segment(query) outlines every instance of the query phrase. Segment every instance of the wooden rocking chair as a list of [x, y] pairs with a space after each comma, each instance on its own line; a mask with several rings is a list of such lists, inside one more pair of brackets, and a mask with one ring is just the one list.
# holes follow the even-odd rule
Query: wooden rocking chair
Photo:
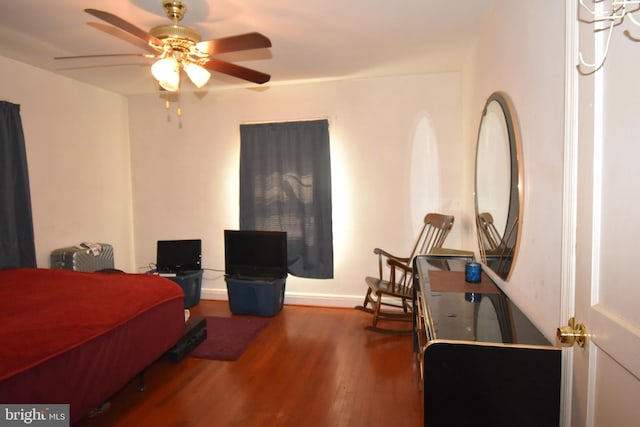
[[[390, 334], [410, 334], [411, 330], [400, 330], [380, 328], [376, 325], [380, 319], [411, 321], [413, 308], [413, 290], [412, 261], [415, 256], [421, 254], [428, 254], [435, 248], [441, 248], [454, 223], [454, 217], [437, 213], [428, 213], [424, 219], [424, 224], [409, 256], [405, 257], [399, 257], [379, 248], [374, 248], [374, 254], [378, 255], [379, 273], [378, 277], [365, 277], [368, 287], [363, 305], [354, 307], [373, 315], [373, 323], [368, 329]], [[382, 310], [382, 306], [394, 308], [390, 310]], [[384, 275], [388, 269], [388, 277]]]

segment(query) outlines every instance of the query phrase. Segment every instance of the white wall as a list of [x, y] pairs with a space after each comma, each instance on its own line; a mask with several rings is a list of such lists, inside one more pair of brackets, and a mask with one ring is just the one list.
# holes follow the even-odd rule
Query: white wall
[[77, 244], [83, 241], [109, 242], [115, 246], [115, 266], [130, 271], [133, 267], [132, 210], [131, 196], [127, 102], [126, 98], [0, 56], [0, 66], [4, 76], [14, 77], [0, 79], [0, 95], [2, 99], [20, 105], [27, 152], [37, 260], [38, 267], [49, 268], [49, 255], [53, 249]]
[[[223, 229], [238, 227], [239, 125], [243, 123], [329, 118], [332, 165], [335, 278], [331, 280], [306, 280], [289, 276], [285, 302], [351, 306], [362, 301], [366, 287], [363, 277], [377, 273], [377, 260], [371, 251], [377, 246], [407, 256], [424, 214], [431, 209], [460, 216], [461, 158], [462, 152], [460, 74], [451, 74], [356, 80], [221, 91], [199, 96], [187, 93], [181, 95], [182, 119], [180, 124], [173, 110], [167, 112], [159, 96], [138, 96], [130, 98], [130, 109], [136, 262], [141, 269], [155, 260], [155, 244], [157, 239], [202, 238], [203, 242], [203, 264], [205, 268], [222, 270], [224, 266]], [[221, 273], [207, 271], [203, 297], [226, 298], [226, 287]], [[441, 172], [425, 170], [429, 160], [415, 163], [411, 153], [424, 152], [430, 141], [436, 148]], [[451, 247], [461, 247], [460, 231], [455, 226], [448, 243]], [[429, 189], [437, 188], [439, 195], [427, 194]]]
[[[51, 250], [85, 241], [102, 241], [115, 245], [116, 267], [132, 272], [141, 271], [155, 259], [155, 241], [167, 238], [203, 238], [203, 260], [207, 268], [222, 270], [224, 261], [222, 237], [223, 229], [238, 227], [239, 124], [249, 122], [329, 118], [333, 174], [335, 279], [331, 280], [306, 280], [290, 277], [287, 284], [287, 302], [349, 306], [361, 301], [365, 291], [364, 276], [376, 273], [376, 261], [371, 251], [376, 245], [403, 255], [409, 250], [425, 212], [438, 211], [461, 216], [461, 104], [459, 73], [269, 87], [182, 95], [183, 123], [179, 123], [173, 111], [165, 112], [163, 102], [157, 95], [126, 98], [2, 57], [0, 64], [9, 75], [18, 75], [22, 78], [0, 83], [3, 99], [20, 104], [28, 157], [38, 267], [48, 267]], [[220, 273], [208, 271], [203, 297], [226, 298], [226, 290]], [[461, 247], [461, 229], [455, 227], [447, 243], [453, 247]], [[432, 156], [423, 162], [415, 160], [415, 154]]]
[[[553, 0], [533, 2], [516, 2], [509, 0], [498, 0], [463, 73], [464, 138], [469, 164], [473, 165], [475, 144], [482, 109], [487, 98], [494, 91], [505, 91], [513, 101], [519, 121], [523, 146], [524, 172], [524, 204], [522, 238], [514, 271], [508, 283], [500, 283], [506, 292], [551, 340], [559, 324], [561, 264], [562, 183], [564, 112], [564, 3]], [[467, 211], [473, 215], [473, 199], [466, 200]], [[465, 188], [473, 188], [473, 176], [469, 176]], [[466, 221], [472, 221], [474, 216], [468, 216]]]

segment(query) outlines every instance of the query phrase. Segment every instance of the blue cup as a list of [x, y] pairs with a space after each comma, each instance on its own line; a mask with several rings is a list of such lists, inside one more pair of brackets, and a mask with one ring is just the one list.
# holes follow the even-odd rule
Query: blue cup
[[481, 282], [481, 264], [476, 262], [468, 262], [465, 266], [465, 278], [466, 282], [473, 283], [477, 283]]

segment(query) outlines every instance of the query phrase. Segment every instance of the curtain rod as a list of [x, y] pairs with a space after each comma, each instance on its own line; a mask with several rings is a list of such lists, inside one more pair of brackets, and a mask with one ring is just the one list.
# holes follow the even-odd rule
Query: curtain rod
[[284, 123], [301, 122], [310, 121], [327, 120], [331, 119], [328, 117], [319, 117], [315, 118], [294, 119], [280, 120], [275, 120], [253, 121], [241, 121], [240, 124], [243, 125], [267, 124], [274, 123]]

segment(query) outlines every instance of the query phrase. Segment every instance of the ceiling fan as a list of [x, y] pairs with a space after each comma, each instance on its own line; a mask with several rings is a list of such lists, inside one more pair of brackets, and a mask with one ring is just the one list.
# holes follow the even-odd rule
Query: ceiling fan
[[150, 54], [116, 54], [57, 57], [54, 59], [69, 59], [108, 56], [121, 56], [132, 55], [158, 59], [151, 67], [151, 72], [163, 89], [174, 92], [179, 90], [181, 68], [185, 72], [194, 85], [200, 88], [208, 82], [211, 71], [219, 72], [258, 84], [262, 84], [270, 81], [270, 75], [214, 58], [216, 54], [238, 51], [271, 47], [271, 41], [265, 36], [256, 32], [203, 41], [199, 33], [192, 28], [179, 24], [186, 11], [186, 5], [180, 0], [164, 0], [162, 4], [166, 14], [173, 23], [153, 27], [148, 32], [109, 12], [93, 9], [85, 9], [86, 12], [146, 42]]

